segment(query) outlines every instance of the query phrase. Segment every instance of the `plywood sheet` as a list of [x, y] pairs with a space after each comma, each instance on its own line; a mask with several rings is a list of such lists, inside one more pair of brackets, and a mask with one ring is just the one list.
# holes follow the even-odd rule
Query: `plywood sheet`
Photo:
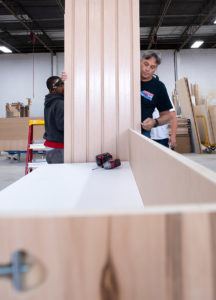
[[213, 106], [208, 106], [208, 109], [210, 117], [211, 124], [214, 138], [215, 144], [216, 142], [216, 105], [211, 105]]
[[[209, 112], [208, 107], [207, 105], [196, 105], [198, 106], [194, 106], [195, 117], [198, 125], [198, 128], [201, 142], [203, 143], [214, 144], [216, 143], [213, 132], [213, 128]], [[204, 115], [204, 119], [203, 117]]]
[[140, 99], [139, 95], [140, 83], [139, 66], [140, 62], [139, 37], [139, 0], [112, 0], [108, 1], [66, 0], [65, 29], [65, 70], [69, 76], [65, 86], [65, 162], [79, 162], [94, 161], [97, 154], [104, 152], [111, 152], [114, 158], [118, 156], [121, 160], [128, 160], [128, 142], [127, 131], [129, 127], [140, 131]]
[[183, 117], [189, 117], [191, 121], [192, 134], [194, 142], [195, 149], [194, 149], [196, 153], [201, 153], [201, 143], [200, 139], [197, 125], [196, 120], [194, 116], [194, 110], [191, 99], [190, 92], [190, 91], [187, 78], [183, 78], [181, 79], [176, 81], [176, 86], [182, 112]]
[[195, 203], [216, 202], [216, 174], [208, 169], [153, 141], [134, 131], [130, 130], [129, 132], [130, 154], [130, 164], [143, 201], [145, 205], [172, 204], [184, 204]]
[[10, 300], [17, 300], [23, 297], [33, 300], [45, 299], [50, 300], [68, 300], [72, 299], [81, 300], [104, 300], [108, 299], [125, 300], [143, 300], [143, 295], [150, 300], [158, 300], [158, 294], [161, 300], [173, 299], [178, 300], [214, 300], [216, 296], [215, 279], [216, 265], [215, 261], [216, 229], [216, 214], [210, 211], [195, 213], [188, 211], [184, 213], [145, 213], [132, 215], [63, 217], [50, 217], [0, 218], [0, 237], [4, 242], [1, 247], [0, 258], [1, 264], [10, 262], [11, 256], [15, 249], [21, 249], [34, 256], [43, 268], [43, 280], [41, 284], [28, 290], [27, 274], [23, 285], [26, 291], [22, 292], [15, 292], [8, 278], [0, 278], [0, 298]]
[[[41, 117], [34, 117], [26, 118], [28, 117], [25, 117], [21, 118], [0, 118], [0, 151], [26, 151], [27, 149], [28, 136], [29, 124], [29, 120], [42, 120], [45, 118]], [[33, 135], [34, 140], [42, 140], [43, 138], [44, 131], [44, 127], [45, 126], [42, 125], [38, 126], [34, 126], [34, 137]]]

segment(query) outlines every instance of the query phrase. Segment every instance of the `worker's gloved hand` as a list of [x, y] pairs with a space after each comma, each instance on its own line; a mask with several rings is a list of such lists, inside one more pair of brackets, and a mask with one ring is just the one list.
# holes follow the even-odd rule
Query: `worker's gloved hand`
[[147, 131], [149, 131], [153, 128], [155, 124], [155, 120], [151, 118], [148, 118], [146, 119], [142, 122], [141, 123], [142, 128]]

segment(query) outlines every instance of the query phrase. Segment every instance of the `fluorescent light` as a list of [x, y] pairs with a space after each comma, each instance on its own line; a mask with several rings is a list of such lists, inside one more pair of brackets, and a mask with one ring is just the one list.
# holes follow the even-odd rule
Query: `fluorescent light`
[[199, 48], [204, 42], [205, 41], [200, 41], [202, 40], [194, 42], [191, 46], [191, 48]]
[[8, 48], [4, 46], [0, 46], [0, 51], [1, 51], [5, 53], [12, 53], [12, 51]]

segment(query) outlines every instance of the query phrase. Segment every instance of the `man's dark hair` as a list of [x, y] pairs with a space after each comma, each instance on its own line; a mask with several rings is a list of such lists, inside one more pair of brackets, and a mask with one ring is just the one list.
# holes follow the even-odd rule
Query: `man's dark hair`
[[148, 60], [149, 59], [153, 57], [157, 60], [156, 61], [157, 65], [160, 65], [161, 61], [161, 54], [157, 51], [151, 50], [147, 50], [145, 51], [144, 51], [142, 56], [141, 59], [141, 60], [146, 59]]
[[54, 88], [54, 84], [57, 78], [58, 79], [62, 79], [58, 76], [52, 76], [48, 78], [46, 83], [47, 87], [49, 90], [50, 91], [52, 91]]

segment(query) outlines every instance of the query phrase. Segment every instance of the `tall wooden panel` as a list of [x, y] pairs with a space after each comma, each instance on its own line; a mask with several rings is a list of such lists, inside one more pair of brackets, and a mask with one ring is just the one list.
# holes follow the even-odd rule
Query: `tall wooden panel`
[[139, 0], [66, 0], [65, 29], [65, 70], [69, 76], [65, 86], [65, 162], [77, 162], [94, 161], [96, 154], [107, 151], [124, 160], [128, 160], [128, 142], [127, 131], [129, 127], [140, 131], [140, 110], [139, 83], [140, 79], [139, 62]]

